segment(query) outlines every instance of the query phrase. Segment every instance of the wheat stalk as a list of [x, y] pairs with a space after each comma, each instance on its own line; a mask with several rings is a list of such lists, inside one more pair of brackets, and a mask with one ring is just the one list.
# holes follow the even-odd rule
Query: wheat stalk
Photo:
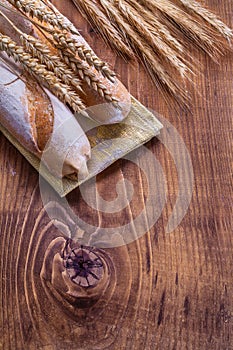
[[12, 84], [18, 80], [20, 80], [24, 82], [26, 85], [26, 80], [24, 78], [22, 73], [20, 74], [18, 73], [16, 69], [13, 68], [7, 61], [5, 57], [1, 57], [0, 55], [0, 60], [8, 69], [12, 74], [16, 76], [17, 77], [13, 79], [13, 80], [9, 82], [4, 84], [4, 86], [8, 86]]
[[63, 30], [66, 30], [74, 34], [79, 35], [79, 33], [75, 27], [68, 21], [64, 19], [64, 18], [61, 14], [53, 12], [51, 9], [40, 1], [36, 0], [6, 0], [10, 3], [15, 7], [23, 12], [27, 14], [31, 17], [36, 17], [39, 21], [48, 23], [54, 27], [56, 27]]
[[159, 11], [172, 27], [178, 28], [180, 30], [186, 35], [186, 38], [191, 39], [195, 45], [204, 50], [213, 59], [221, 54], [223, 47], [222, 40], [221, 42], [214, 31], [203, 23], [198, 22], [198, 21], [180, 8], [168, 0], [161, 0], [157, 1], [153, 0], [139, 0], [140, 3], [153, 13], [155, 14]]
[[154, 28], [148, 23], [144, 20], [143, 15], [139, 17], [137, 12], [134, 7], [122, 0], [117, 0], [113, 2], [117, 7], [122, 16], [128, 23], [138, 31], [143, 38], [142, 40], [146, 41], [154, 50], [155, 54], [163, 59], [167, 60], [170, 64], [176, 68], [183, 78], [187, 74], [189, 69], [183, 62], [177, 54], [176, 50], [175, 50], [164, 41], [160, 34], [155, 32]]
[[20, 39], [22, 44], [25, 48], [27, 52], [31, 54], [34, 58], [38, 58], [41, 64], [45, 64], [48, 70], [53, 71], [56, 76], [64, 83], [72, 86], [76, 89], [82, 91], [81, 84], [80, 80], [78, 78], [70, 68], [61, 60], [59, 56], [52, 54], [48, 46], [41, 42], [37, 39], [29, 35], [22, 33]]
[[[79, 34], [72, 24], [67, 18], [60, 13], [47, 1], [41, 1], [47, 8], [42, 11], [38, 4], [30, 0], [27, 5], [30, 6], [30, 10], [26, 11], [24, 6], [24, 12], [30, 13], [33, 17], [33, 11], [38, 18], [42, 21], [48, 22], [53, 25], [60, 24], [60, 28], [64, 31], [59, 33], [59, 32], [49, 29], [46, 30], [52, 35], [60, 49], [68, 49], [76, 55], [76, 51], [82, 60], [86, 60], [89, 65], [93, 66], [102, 73], [104, 77], [108, 78], [111, 82], [115, 82], [114, 78], [116, 74], [110, 69], [107, 63], [101, 60], [96, 55], [91, 48], [87, 48], [84, 44], [80, 44], [74, 37], [69, 36], [69, 32]], [[52, 21], [47, 21], [49, 17]], [[21, 2], [24, 1], [26, 0], [21, 0]], [[37, 6], [37, 8], [34, 7]], [[41, 28], [46, 29], [47, 28]]]
[[97, 57], [93, 51], [89, 48], [88, 48], [83, 44], [81, 44], [75, 40], [75, 38], [68, 36], [67, 33], [61, 32], [54, 32], [53, 34], [53, 38], [56, 43], [55, 45], [58, 49], [63, 50], [68, 50], [73, 53], [74, 57], [76, 56], [76, 52], [81, 60], [85, 60], [90, 66], [95, 66], [96, 70], [101, 72], [104, 77], [108, 78], [111, 82], [115, 82], [114, 78], [116, 74], [110, 69], [106, 62], [104, 62]]
[[215, 14], [211, 12], [207, 9], [200, 5], [197, 1], [191, 0], [177, 0], [180, 4], [184, 6], [184, 8], [190, 12], [190, 13], [195, 14], [202, 18], [202, 19], [208, 23], [215, 29], [224, 37], [229, 41], [232, 39], [233, 35], [233, 31], [218, 18]]
[[139, 59], [151, 77], [156, 86], [160, 87], [165, 97], [169, 95], [174, 97], [175, 101], [180, 105], [186, 105], [187, 99], [186, 93], [181, 86], [176, 83], [165, 69], [163, 65], [154, 53], [153, 49], [151, 48], [139, 33], [132, 28], [130, 24], [123, 20], [121, 15], [118, 9], [112, 5], [112, 3], [106, 0], [100, 0], [101, 5], [108, 15], [117, 26], [127, 35], [127, 39], [131, 48], [136, 54]]
[[141, 5], [137, 0], [126, 0], [127, 3], [135, 9], [140, 16], [145, 22], [149, 24], [152, 35], [153, 34], [161, 37], [162, 40], [175, 50], [180, 53], [184, 53], [184, 48], [180, 42], [172, 35], [171, 34], [167, 27], [150, 11], [146, 8]]
[[103, 98], [108, 102], [112, 102], [113, 103], [115, 107], [119, 107], [118, 104], [119, 100], [115, 97], [114, 97], [106, 86], [101, 82], [99, 78], [94, 71], [90, 68], [86, 62], [78, 59], [72, 54], [71, 54], [67, 51], [59, 50], [60, 55], [65, 62], [73, 71], [79, 75], [82, 80], [83, 80], [94, 90]]
[[22, 66], [26, 70], [37, 79], [38, 79], [50, 89], [52, 93], [64, 102], [67, 103], [76, 111], [82, 112], [83, 114], [88, 115], [84, 111], [85, 107], [80, 98], [75, 91], [72, 91], [68, 85], [62, 83], [60, 79], [55, 76], [54, 73], [48, 71], [45, 65], [41, 64], [38, 59], [34, 58], [29, 53], [25, 53], [24, 48], [16, 44], [11, 38], [0, 33], [0, 50], [6, 52], [8, 56], [14, 58], [15, 62], [19, 62]]
[[30, 53], [33, 57], [39, 59], [40, 63], [45, 64], [48, 70], [53, 71], [56, 76], [61, 79], [61, 81], [67, 85], [71, 85], [76, 89], [82, 91], [81, 86], [80, 80], [76, 77], [72, 70], [63, 62], [61, 61], [59, 56], [52, 55], [49, 47], [38, 39], [30, 35], [24, 33], [18, 28], [14, 24], [1, 10], [0, 15], [5, 18], [8, 22], [16, 31], [19, 34], [21, 43], [25, 48], [26, 52]]
[[[39, 59], [40, 63], [45, 64], [50, 71], [53, 71], [54, 75], [60, 79], [62, 83], [68, 84], [74, 86], [76, 89], [80, 87], [80, 83], [76, 76], [76, 74], [108, 102], [112, 102], [117, 107], [119, 107], [118, 103], [118, 99], [114, 97], [107, 87], [101, 82], [97, 74], [91, 69], [85, 61], [80, 61], [74, 53], [72, 37], [69, 43], [63, 33], [49, 30], [49, 34], [54, 35], [54, 37], [62, 43], [62, 49], [45, 35], [45, 36], [58, 51], [60, 53], [60, 57], [55, 55], [50, 54], [50, 48], [44, 45], [38, 40], [31, 36], [25, 34], [21, 32], [20, 38], [25, 47], [32, 56]], [[108, 69], [107, 65], [103, 65], [102, 67], [105, 72], [112, 76], [111, 80], [113, 83], [113, 75], [116, 75]], [[66, 50], [64, 50], [64, 41], [66, 46]], [[95, 56], [95, 60], [97, 60], [97, 56]], [[15, 27], [16, 30], [20, 31]]]
[[107, 45], [111, 47], [115, 51], [122, 57], [127, 60], [134, 58], [134, 55], [132, 51], [124, 40], [124, 35], [122, 35], [116, 27], [115, 29], [111, 22], [104, 13], [98, 6], [95, 0], [73, 0], [73, 2], [77, 8], [81, 13], [94, 28], [100, 33]]

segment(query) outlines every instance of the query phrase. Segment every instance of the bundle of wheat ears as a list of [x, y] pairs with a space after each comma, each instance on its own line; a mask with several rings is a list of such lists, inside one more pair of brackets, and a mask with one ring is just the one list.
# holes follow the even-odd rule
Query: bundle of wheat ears
[[[187, 103], [187, 93], [173, 76], [174, 69], [179, 72], [182, 77], [190, 78], [193, 68], [192, 64], [187, 59], [186, 43], [190, 41], [213, 58], [217, 58], [227, 48], [233, 32], [213, 14], [201, 6], [197, 1], [189, 0], [72, 0], [81, 13], [102, 36], [112, 49], [127, 60], [136, 58], [141, 62], [157, 87], [163, 92], [165, 97], [171, 96], [179, 103], [183, 104]], [[107, 101], [112, 102], [117, 108], [118, 100], [103, 83], [99, 81], [96, 71], [114, 83], [115, 75], [108, 65], [96, 56], [94, 52], [77, 41], [74, 37], [80, 35], [76, 28], [47, 0], [5, 0], [0, 2], [0, 15], [6, 19], [9, 26], [13, 27], [20, 35], [21, 45], [13, 41], [11, 37], [0, 31], [0, 49], [17, 62], [34, 77], [48, 88], [63, 101], [71, 106], [74, 111], [84, 111], [85, 106], [80, 96], [81, 92], [80, 80], [85, 82], [92, 89]], [[9, 19], [8, 11], [15, 11], [17, 16], [24, 16], [36, 26], [47, 41], [47, 46], [38, 39], [27, 34]]]
[[232, 30], [226, 25], [214, 14], [194, 0], [72, 0], [79, 11], [100, 34], [107, 44], [115, 51], [127, 60], [132, 59], [138, 59], [144, 67], [155, 84], [163, 93], [165, 98], [171, 95], [177, 102], [182, 104], [188, 102], [188, 96], [182, 86], [178, 85], [173, 73], [175, 69], [184, 78], [192, 79], [192, 74], [195, 69], [195, 62], [187, 61], [187, 46], [190, 42], [194, 45], [208, 54], [211, 58], [216, 59], [230, 47], [229, 43], [232, 37]]
[[[0, 23], [3, 18], [6, 24], [0, 26], [0, 50], [6, 54], [0, 56], [1, 60], [8, 64], [6, 55], [17, 63], [40, 83], [47, 88], [62, 101], [70, 106], [75, 111], [82, 112], [85, 116], [85, 106], [80, 95], [84, 94], [81, 87], [81, 81], [83, 81], [97, 94], [108, 102], [112, 102], [115, 107], [118, 107], [118, 100], [104, 84], [99, 78], [99, 73], [113, 84], [115, 80], [115, 73], [109, 68], [108, 64], [99, 59], [91, 49], [76, 39], [80, 34], [74, 26], [48, 2], [37, 0], [5, 0], [0, 2]], [[43, 38], [43, 41], [25, 32], [24, 29], [18, 26], [17, 21], [17, 16], [22, 16], [32, 23], [40, 32]], [[10, 34], [13, 28], [20, 40], [20, 44], [13, 40], [10, 35], [6, 35], [10, 29]], [[16, 71], [14, 73], [23, 79]], [[12, 20], [12, 13], [15, 15]], [[8, 67], [12, 71], [12, 66]]]

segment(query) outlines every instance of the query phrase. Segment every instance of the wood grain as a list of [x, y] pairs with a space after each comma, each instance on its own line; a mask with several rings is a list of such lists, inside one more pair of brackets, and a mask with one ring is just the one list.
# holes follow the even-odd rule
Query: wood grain
[[[70, 2], [55, 0], [55, 4], [74, 22], [97, 53], [110, 62], [132, 94], [148, 107], [162, 114], [176, 129], [182, 137], [191, 156], [194, 173], [194, 185], [192, 199], [186, 215], [180, 225], [168, 235], [165, 229], [179, 190], [176, 167], [172, 158], [164, 145], [156, 140], [149, 142], [147, 147], [154, 155], [163, 169], [167, 185], [167, 200], [159, 220], [139, 239], [125, 246], [103, 250], [111, 270], [110, 284], [91, 308], [79, 308], [59, 293], [52, 280], [62, 245], [68, 237], [76, 238], [83, 235], [82, 228], [78, 227], [73, 217], [66, 213], [57, 204], [56, 215], [60, 218], [58, 222], [47, 214], [57, 198], [54, 192], [49, 192], [51, 197], [46, 207], [42, 204], [37, 173], [22, 157], [4, 137], [0, 135], [1, 211], [0, 224], [0, 246], [1, 250], [0, 275], [1, 308], [0, 331], [0, 348], [5, 350], [40, 349], [83, 349], [186, 350], [233, 350], [233, 296], [232, 183], [232, 134], [233, 94], [232, 76], [233, 72], [232, 54], [223, 57], [218, 65], [199, 53], [195, 53], [197, 61], [203, 66], [203, 72], [195, 76], [196, 89], [189, 86], [193, 102], [192, 113], [178, 112], [167, 106], [140, 66], [127, 64], [113, 54], [84, 20], [77, 16]], [[116, 198], [116, 183], [121, 179], [131, 181], [136, 191], [129, 207], [115, 215], [101, 213], [86, 204], [78, 190], [68, 196], [69, 203], [75, 214], [94, 227], [115, 227], [131, 220], [145, 207], [148, 190], [145, 177], [138, 167], [130, 161], [120, 160], [98, 177], [97, 184], [98, 193], [106, 200], [110, 201]], [[206, 4], [232, 26], [233, 4], [231, 0], [207, 0]]]

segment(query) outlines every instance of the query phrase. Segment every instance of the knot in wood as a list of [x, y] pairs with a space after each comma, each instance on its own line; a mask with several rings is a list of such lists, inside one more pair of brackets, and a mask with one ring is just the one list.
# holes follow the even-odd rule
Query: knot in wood
[[97, 285], [103, 276], [104, 272], [103, 264], [101, 259], [98, 255], [93, 248], [82, 246], [76, 245], [72, 247], [73, 243], [71, 240], [68, 240], [65, 248], [63, 253], [64, 267], [66, 268], [69, 278], [70, 276], [71, 281], [80, 286], [85, 288], [89, 287], [93, 287]]

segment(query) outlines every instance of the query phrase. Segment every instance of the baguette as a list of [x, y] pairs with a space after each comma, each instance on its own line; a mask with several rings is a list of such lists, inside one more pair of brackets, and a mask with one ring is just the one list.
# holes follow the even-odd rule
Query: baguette
[[[50, 156], [43, 156], [43, 161], [51, 173], [58, 177], [68, 177], [74, 179], [78, 177], [87, 176], [88, 172], [86, 163], [90, 156], [91, 151], [88, 139], [75, 118], [69, 109], [53, 95], [48, 91], [44, 90], [32, 79], [27, 76], [20, 80], [4, 63], [0, 62], [0, 123], [28, 150], [40, 159], [45, 152], [45, 148], [49, 146], [47, 153]], [[72, 132], [75, 132], [75, 143], [73, 138], [70, 143], [63, 131], [62, 124], [69, 123], [72, 127]], [[9, 65], [16, 69], [9, 60]]]

